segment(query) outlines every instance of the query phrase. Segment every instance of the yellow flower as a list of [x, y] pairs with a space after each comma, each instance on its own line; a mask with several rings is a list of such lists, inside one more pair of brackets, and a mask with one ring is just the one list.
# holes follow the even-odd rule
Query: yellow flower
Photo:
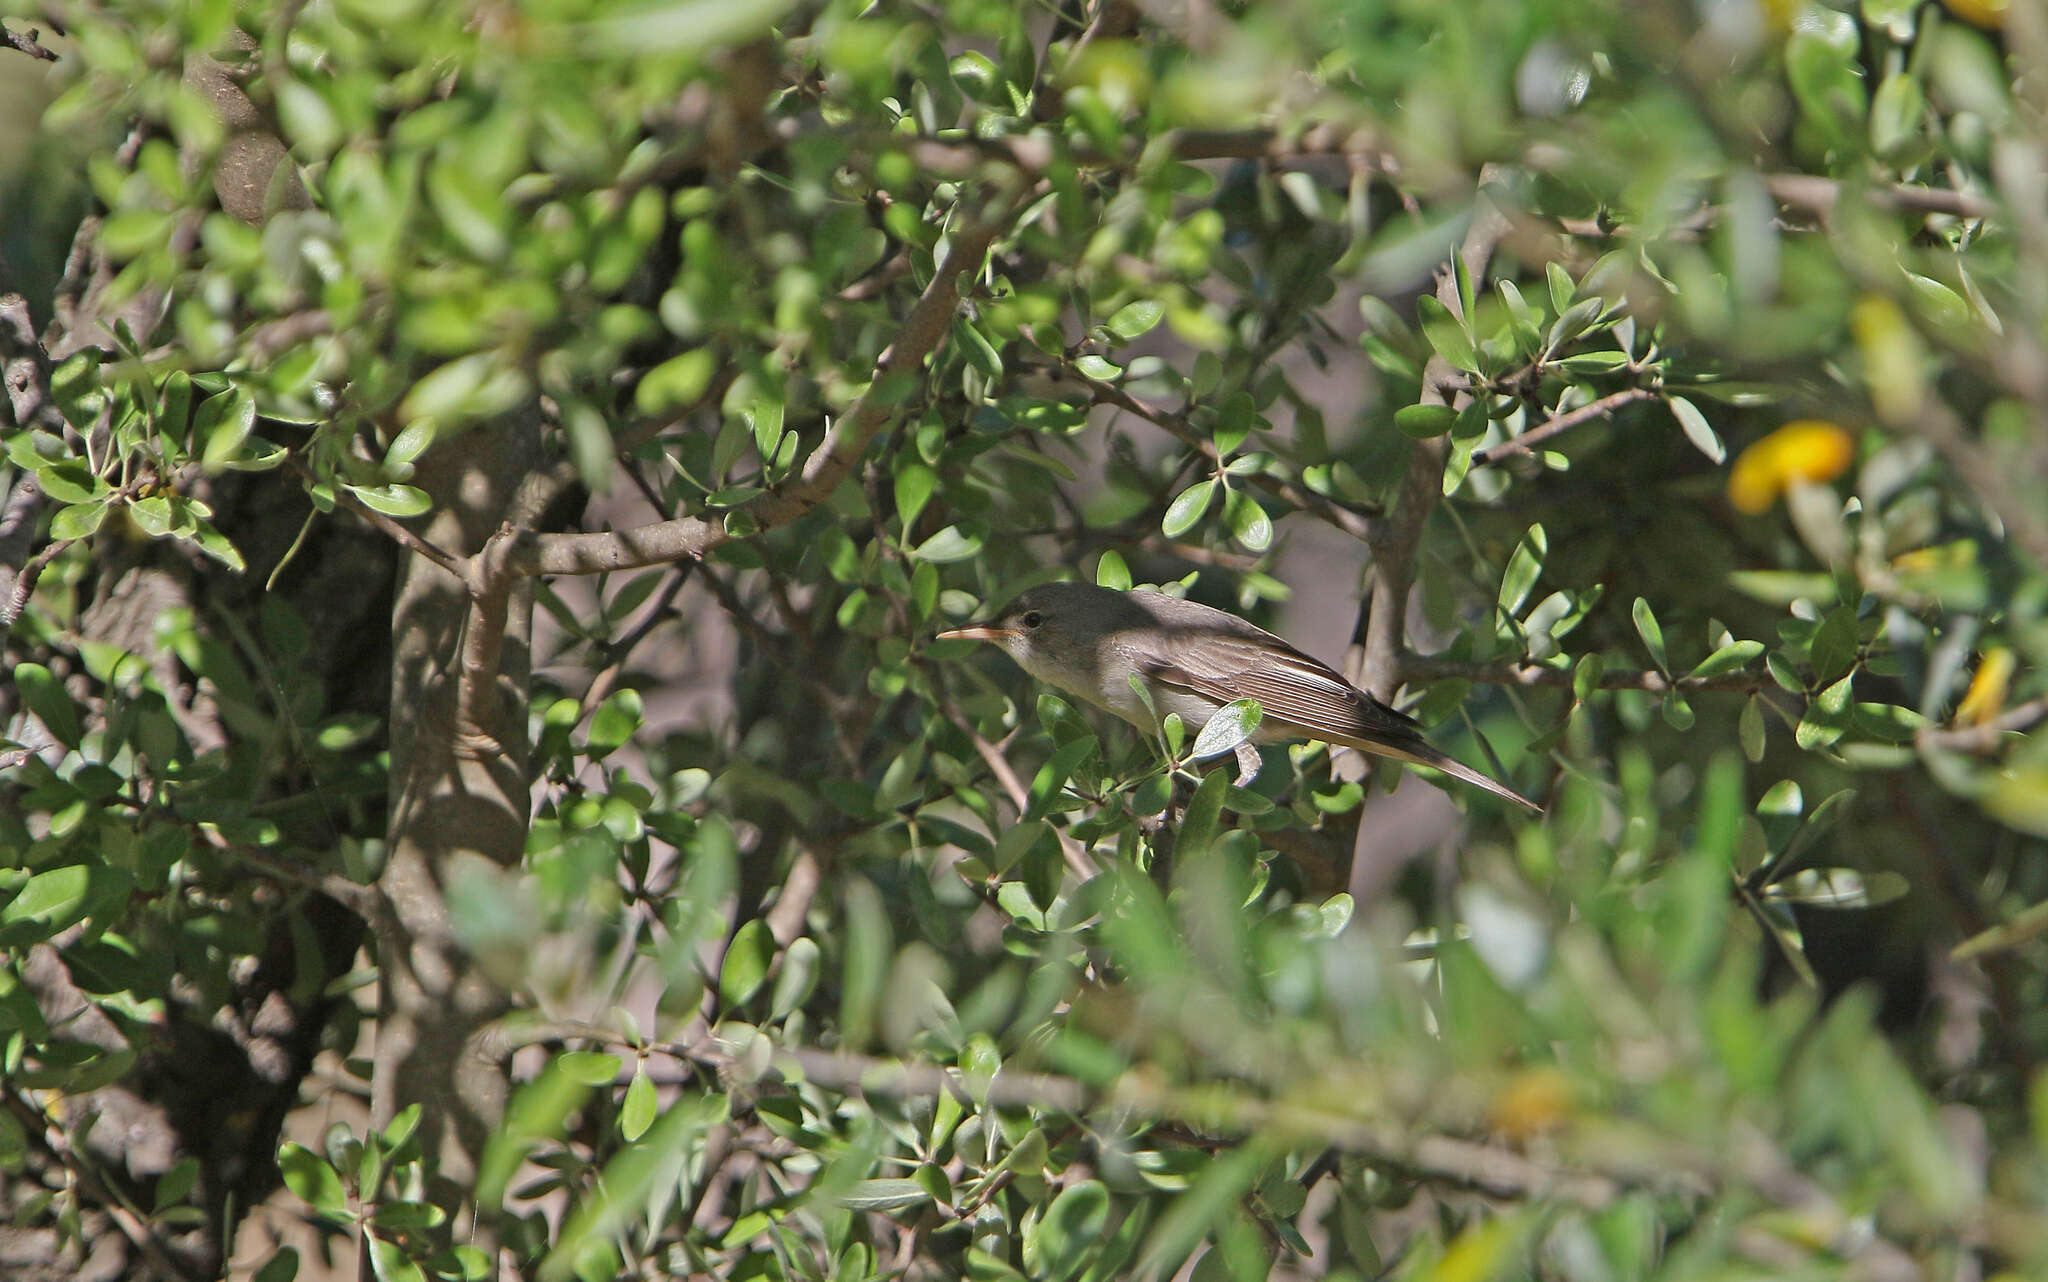
[[1570, 1079], [1557, 1068], [1538, 1066], [1518, 1071], [1502, 1088], [1490, 1103], [1489, 1117], [1494, 1129], [1512, 1141], [1522, 1142], [1555, 1128], [1569, 1119], [1573, 1106], [1573, 1089]]
[[2005, 23], [2010, 0], [1944, 0], [1946, 7], [1955, 15], [1979, 27], [1991, 30], [2002, 29]]
[[1739, 511], [1752, 515], [1764, 513], [1792, 484], [1826, 482], [1841, 474], [1854, 458], [1854, 443], [1848, 432], [1833, 423], [1819, 420], [1795, 420], [1746, 447], [1732, 465], [1727, 485], [1728, 500]]
[[1955, 716], [1956, 725], [1979, 725], [1994, 719], [2003, 709], [2016, 664], [2014, 653], [2008, 647], [1998, 646], [1986, 650], [1964, 697], [1958, 705]]

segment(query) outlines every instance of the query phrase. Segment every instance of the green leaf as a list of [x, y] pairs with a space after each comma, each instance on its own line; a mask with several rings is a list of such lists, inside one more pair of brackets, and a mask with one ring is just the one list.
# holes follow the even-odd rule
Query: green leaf
[[1707, 678], [1741, 670], [1763, 654], [1766, 648], [1762, 642], [1751, 640], [1735, 640], [1721, 647], [1699, 663], [1687, 676], [1694, 678]]
[[624, 1095], [620, 1111], [619, 1122], [621, 1136], [630, 1143], [639, 1139], [649, 1128], [657, 1115], [658, 1107], [657, 1092], [643, 1065], [637, 1069]]
[[74, 703], [48, 668], [37, 663], [20, 663], [12, 671], [12, 682], [23, 701], [56, 740], [69, 748], [78, 748], [82, 737], [82, 730]]
[[1553, 311], [1561, 315], [1570, 308], [1576, 296], [1576, 287], [1570, 275], [1560, 263], [1552, 259], [1546, 266], [1546, 281]]
[[618, 690], [608, 696], [592, 716], [586, 748], [593, 760], [601, 759], [630, 740], [644, 722], [643, 702], [639, 692], [629, 687]]
[[257, 413], [254, 398], [243, 388], [236, 386], [226, 392], [210, 397], [201, 404], [194, 418], [193, 429], [194, 448], [205, 470], [217, 473], [240, 454], [253, 429]]
[[[1230, 783], [1231, 770], [1218, 768], [1206, 775], [1187, 805], [1176, 839], [1176, 856], [1185, 862], [1207, 854], [1214, 843], [1218, 832], [1223, 801]], [[1223, 716], [1220, 709], [1216, 716]]]
[[1089, 354], [1079, 357], [1074, 363], [1075, 368], [1083, 377], [1100, 382], [1113, 382], [1123, 374], [1122, 368], [1098, 355]]
[[343, 488], [369, 508], [381, 514], [396, 518], [408, 518], [421, 515], [432, 509], [432, 500], [423, 489], [401, 483], [372, 486], [344, 485]]
[[1123, 557], [1114, 549], [1106, 549], [1100, 557], [1096, 569], [1096, 581], [1098, 585], [1121, 591], [1128, 591], [1134, 582]]
[[1111, 316], [1105, 324], [1106, 328], [1119, 339], [1127, 342], [1133, 340], [1154, 328], [1165, 315], [1165, 304], [1151, 300], [1138, 300], [1126, 305]]
[[1230, 490], [1225, 501], [1225, 518], [1236, 540], [1251, 552], [1263, 552], [1270, 546], [1273, 534], [1273, 523], [1261, 504], [1251, 495], [1241, 490]]
[[937, 473], [930, 465], [913, 456], [899, 458], [894, 479], [894, 490], [896, 509], [903, 530], [909, 531], [939, 483]]
[[754, 919], [743, 924], [735, 934], [725, 954], [719, 977], [719, 991], [722, 1004], [728, 1009], [738, 1007], [753, 997], [765, 981], [776, 950], [776, 943], [765, 921]]
[[1548, 553], [1547, 536], [1541, 524], [1534, 524], [1527, 530], [1511, 555], [1504, 573], [1498, 597], [1499, 608], [1508, 617], [1517, 617], [1540, 575], [1543, 562]]
[[85, 865], [69, 865], [36, 874], [28, 878], [16, 895], [0, 908], [0, 925], [34, 923], [43, 929], [45, 937], [74, 923], [84, 916], [88, 908], [92, 884], [91, 871]]
[[345, 1224], [354, 1218], [347, 1209], [347, 1198], [339, 1175], [325, 1159], [299, 1144], [287, 1141], [280, 1147], [278, 1161], [281, 1174], [288, 1188], [322, 1215]]
[[1457, 412], [1448, 405], [1433, 403], [1420, 403], [1403, 406], [1393, 416], [1394, 427], [1405, 435], [1415, 439], [1430, 439], [1450, 431], [1457, 418]]
[[1424, 295], [1417, 299], [1418, 316], [1424, 335], [1438, 355], [1455, 368], [1476, 374], [1480, 369], [1476, 348], [1464, 324], [1433, 296]]
[[1795, 742], [1804, 750], [1812, 751], [1827, 747], [1838, 741], [1848, 728], [1852, 698], [1853, 676], [1843, 678], [1825, 689], [1811, 700], [1805, 714], [1795, 732]]
[[1638, 597], [1632, 607], [1632, 617], [1637, 630], [1658, 669], [1668, 675], [1669, 669], [1663, 633], [1651, 607], [1645, 599]]
[[958, 525], [945, 527], [911, 551], [911, 555], [919, 560], [935, 564], [948, 564], [970, 559], [981, 552], [983, 542], [979, 537], [965, 533]]
[[623, 1064], [621, 1057], [612, 1053], [592, 1051], [571, 1051], [557, 1056], [555, 1061], [560, 1071], [574, 1081], [586, 1086], [607, 1087], [614, 1083]]
[[1217, 710], [1204, 724], [1197, 736], [1190, 755], [1193, 760], [1202, 760], [1233, 752], [1238, 746], [1251, 738], [1263, 718], [1263, 710], [1256, 700], [1247, 698], [1235, 701]]
[[103, 497], [110, 488], [95, 476], [82, 462], [64, 461], [44, 465], [34, 468], [40, 488], [47, 497], [56, 502], [68, 504], [87, 503]]
[[1573, 688], [1575, 700], [1583, 702], [1599, 689], [1605, 666], [1604, 660], [1598, 653], [1588, 653], [1582, 657], [1575, 667], [1573, 674]]
[[709, 389], [716, 369], [717, 355], [710, 347], [701, 347], [672, 357], [647, 372], [635, 390], [634, 403], [641, 413], [655, 415], [671, 412], [694, 405]]
[[1912, 157], [1923, 144], [1922, 125], [1926, 105], [1925, 94], [1918, 79], [1909, 72], [1893, 72], [1882, 82], [1872, 101], [1869, 126], [1869, 138], [1872, 151], [1882, 159], [1896, 163]]
[[1752, 764], [1762, 762], [1766, 747], [1766, 727], [1759, 698], [1753, 695], [1746, 699], [1738, 719], [1738, 738], [1745, 756]]
[[1830, 612], [1813, 635], [1809, 654], [1817, 685], [1832, 683], [1851, 671], [1856, 661], [1860, 646], [1858, 621], [1853, 607], [1844, 604]]
[[917, 1180], [905, 1178], [874, 1178], [859, 1181], [833, 1199], [834, 1204], [852, 1210], [886, 1213], [905, 1210], [928, 1202], [931, 1196]]
[[1784, 49], [1786, 74], [1804, 116], [1837, 145], [1859, 144], [1864, 136], [1862, 124], [1866, 106], [1860, 59], [1861, 38], [1855, 20], [1847, 14], [1818, 5], [1803, 8]]
[[129, 515], [134, 524], [146, 534], [152, 537], [165, 537], [171, 532], [175, 519], [169, 497], [160, 493], [134, 500], [128, 506]]
[[955, 324], [954, 332], [967, 363], [992, 382], [1001, 379], [1003, 374], [1003, 364], [1001, 356], [989, 339], [975, 325], [962, 321]]
[[1678, 396], [1668, 396], [1665, 401], [1690, 442], [1715, 464], [1721, 464], [1726, 458], [1726, 447], [1702, 414], [1689, 400]]
[[1202, 517], [1209, 505], [1216, 486], [1216, 481], [1212, 478], [1197, 482], [1181, 492], [1169, 505], [1162, 519], [1161, 528], [1167, 538], [1177, 538], [1193, 527]]
[[776, 976], [774, 988], [770, 1000], [770, 1019], [779, 1019], [789, 1015], [809, 999], [817, 985], [822, 954], [818, 942], [808, 937], [799, 937], [784, 952], [782, 965]]
[[1112, 1202], [1107, 1187], [1097, 1180], [1086, 1180], [1062, 1190], [1040, 1218], [1026, 1230], [1022, 1245], [1023, 1263], [1031, 1277], [1063, 1282], [1078, 1272], [1089, 1256], [1100, 1248], [1103, 1230], [1107, 1226]]

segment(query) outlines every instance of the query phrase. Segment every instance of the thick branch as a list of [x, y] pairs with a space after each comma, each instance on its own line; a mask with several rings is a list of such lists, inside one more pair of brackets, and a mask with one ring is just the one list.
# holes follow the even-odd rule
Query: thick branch
[[[888, 423], [901, 396], [900, 381], [913, 375], [948, 332], [960, 299], [960, 275], [978, 269], [995, 238], [1007, 223], [1012, 201], [1002, 199], [997, 212], [955, 233], [944, 261], [877, 362], [869, 388], [832, 428], [804, 465], [794, 482], [739, 509], [756, 530], [765, 531], [794, 521], [825, 500], [856, 465], [874, 436]], [[529, 574], [588, 574], [654, 565], [686, 557], [699, 558], [735, 537], [725, 519], [689, 516], [614, 532], [543, 536], [537, 540], [537, 555], [523, 559], [518, 569]]]
[[66, 425], [50, 394], [51, 365], [49, 356], [35, 334], [26, 299], [16, 292], [0, 296], [0, 377], [4, 377], [8, 401], [16, 424], [61, 434]]
[[1587, 422], [1610, 415], [1621, 407], [1640, 401], [1656, 399], [1656, 392], [1641, 388], [1630, 388], [1615, 392], [1567, 412], [1555, 415], [1536, 427], [1497, 445], [1473, 452], [1470, 465], [1475, 468], [1492, 465], [1506, 458], [1529, 454], [1540, 443]]

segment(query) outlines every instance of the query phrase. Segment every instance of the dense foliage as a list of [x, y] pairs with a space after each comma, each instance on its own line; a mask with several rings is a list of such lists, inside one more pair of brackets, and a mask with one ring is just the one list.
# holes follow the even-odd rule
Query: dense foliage
[[[673, 0], [631, 5], [11, 0], [0, 66], [0, 351], [7, 393], [0, 515], [0, 1199], [0, 1272], [24, 1279], [338, 1276], [364, 1257], [379, 1278], [832, 1278], [2021, 1276], [2048, 1270], [2048, 860], [2048, 394], [2048, 19], [1986, 0], [1190, 4]], [[971, 643], [931, 639], [1037, 581], [1155, 584], [1296, 631], [1313, 604], [1355, 619], [1347, 672], [1549, 809], [1544, 817], [1314, 745], [1277, 747], [1236, 787], [1229, 724], [1143, 736], [1054, 695]]]

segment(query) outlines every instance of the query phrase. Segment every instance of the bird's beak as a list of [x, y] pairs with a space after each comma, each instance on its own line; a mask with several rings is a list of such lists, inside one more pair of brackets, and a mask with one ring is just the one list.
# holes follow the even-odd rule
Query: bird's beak
[[973, 625], [938, 633], [934, 639], [943, 640], [959, 639], [964, 640], [995, 641], [1012, 634], [1015, 630], [986, 625]]

